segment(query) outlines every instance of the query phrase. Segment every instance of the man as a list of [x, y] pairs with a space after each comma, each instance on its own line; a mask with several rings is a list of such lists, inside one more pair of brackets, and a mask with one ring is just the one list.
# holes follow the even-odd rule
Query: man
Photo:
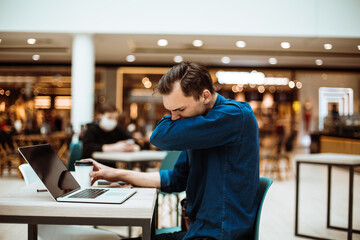
[[140, 147], [134, 143], [130, 135], [126, 133], [123, 129], [118, 126], [118, 120], [119, 114], [115, 106], [109, 103], [105, 103], [100, 106], [99, 112], [100, 116], [99, 121], [87, 125], [87, 129], [85, 130], [84, 134], [81, 139], [83, 144], [83, 158], [90, 158], [93, 152], [97, 151], [108, 152], [123, 152], [136, 151], [140, 149]]
[[95, 162], [95, 170], [92, 174], [93, 182], [102, 178], [112, 181], [123, 180], [137, 186], [148, 187], [157, 187], [166, 192], [178, 192], [186, 190], [187, 200], [187, 213], [191, 223], [187, 232], [180, 232], [163, 236], [155, 236], [154, 239], [253, 239], [254, 225], [259, 199], [259, 153], [258, 128], [256, 120], [250, 106], [246, 103], [226, 99], [213, 90], [212, 82], [209, 72], [202, 66], [192, 63], [181, 63], [173, 67], [162, 77], [155, 89], [162, 95], [164, 107], [171, 112], [171, 116], [166, 116], [159, 122], [150, 139], [151, 143], [162, 149], [169, 150], [183, 150], [173, 170], [169, 171], [166, 170], [154, 173], [141, 173], [125, 170], [108, 168]]

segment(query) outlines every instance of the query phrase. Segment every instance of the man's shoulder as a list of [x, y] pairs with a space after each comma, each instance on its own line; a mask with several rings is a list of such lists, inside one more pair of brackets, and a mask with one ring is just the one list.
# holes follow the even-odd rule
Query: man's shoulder
[[246, 102], [236, 101], [232, 99], [228, 99], [224, 98], [223, 99], [220, 104], [219, 103], [216, 107], [216, 109], [234, 112], [240, 112], [238, 113], [245, 112], [252, 112], [251, 106]]

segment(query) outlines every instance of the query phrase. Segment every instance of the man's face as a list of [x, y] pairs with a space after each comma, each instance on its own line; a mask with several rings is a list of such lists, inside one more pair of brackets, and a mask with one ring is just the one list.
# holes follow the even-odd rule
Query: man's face
[[205, 113], [207, 109], [207, 105], [208, 101], [206, 97], [201, 96], [199, 100], [195, 100], [193, 96], [188, 96], [190, 97], [185, 96], [178, 81], [176, 83], [175, 81], [173, 89], [171, 93], [167, 95], [163, 95], [163, 104], [165, 108], [171, 112], [173, 122], [174, 120], [182, 119], [201, 115]]

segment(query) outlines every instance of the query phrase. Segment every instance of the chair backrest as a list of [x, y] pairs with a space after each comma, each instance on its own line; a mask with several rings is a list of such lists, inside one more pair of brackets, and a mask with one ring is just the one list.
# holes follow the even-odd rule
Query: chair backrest
[[68, 161], [67, 166], [68, 170], [71, 171], [75, 171], [75, 169], [74, 164], [76, 160], [80, 160], [82, 157], [82, 142], [78, 141], [80, 142], [72, 143], [70, 144], [69, 153]]
[[23, 176], [24, 180], [26, 184], [27, 185], [31, 184], [37, 181], [41, 181], [40, 180], [37, 175], [34, 171], [29, 164], [25, 163], [19, 166], [19, 169]]
[[177, 160], [181, 153], [181, 151], [168, 151], [166, 156], [164, 158], [161, 163], [160, 170], [171, 170], [173, 169], [175, 165]]
[[260, 177], [260, 202], [257, 213], [255, 225], [254, 234], [254, 240], [258, 240], [259, 238], [259, 231], [261, 212], [263, 203], [268, 190], [273, 182], [273, 180], [269, 178], [265, 177]]

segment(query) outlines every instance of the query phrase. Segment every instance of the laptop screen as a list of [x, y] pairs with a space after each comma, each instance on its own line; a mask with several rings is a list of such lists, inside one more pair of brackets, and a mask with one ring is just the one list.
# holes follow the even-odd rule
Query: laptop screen
[[74, 190], [80, 188], [80, 186], [57, 155], [49, 144], [41, 144], [43, 145], [38, 145], [23, 147], [19, 147], [19, 151], [23, 157], [30, 165], [44, 184], [52, 196], [56, 199], [64, 194]]

